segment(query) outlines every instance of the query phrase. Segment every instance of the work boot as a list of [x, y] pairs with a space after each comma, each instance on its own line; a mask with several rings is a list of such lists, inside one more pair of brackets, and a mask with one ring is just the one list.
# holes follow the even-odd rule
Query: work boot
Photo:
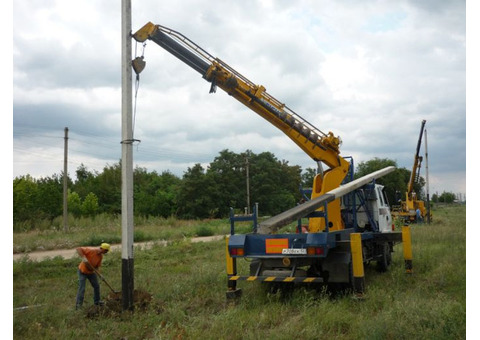
[[95, 305], [100, 306], [104, 306], [105, 305], [104, 301], [99, 301], [95, 303]]

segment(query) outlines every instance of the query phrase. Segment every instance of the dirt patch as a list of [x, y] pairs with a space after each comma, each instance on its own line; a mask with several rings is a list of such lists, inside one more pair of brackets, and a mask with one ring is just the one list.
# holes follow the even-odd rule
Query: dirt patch
[[[103, 317], [111, 317], [120, 316], [123, 312], [122, 292], [114, 293], [112, 291], [104, 301], [104, 305], [100, 306], [94, 305], [90, 307], [86, 310], [86, 317], [90, 318]], [[161, 313], [163, 309], [162, 304], [157, 301], [154, 301], [152, 296], [150, 293], [140, 290], [134, 290], [133, 302], [134, 306], [134, 312], [143, 312], [150, 310], [157, 313]]]

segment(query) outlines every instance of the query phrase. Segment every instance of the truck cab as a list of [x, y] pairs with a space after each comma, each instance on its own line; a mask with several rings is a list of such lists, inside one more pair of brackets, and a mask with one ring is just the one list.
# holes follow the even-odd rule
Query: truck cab
[[365, 196], [367, 209], [361, 206], [357, 212], [357, 218], [358, 228], [361, 230], [376, 230], [378, 227], [378, 232], [385, 233], [393, 232], [392, 222], [393, 223], [391, 212], [387, 197], [383, 185], [375, 184], [363, 190], [366, 192]]

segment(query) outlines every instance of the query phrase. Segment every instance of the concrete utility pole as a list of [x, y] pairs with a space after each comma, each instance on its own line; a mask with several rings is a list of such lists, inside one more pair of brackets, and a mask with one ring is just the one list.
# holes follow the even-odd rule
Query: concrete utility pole
[[247, 201], [247, 209], [246, 213], [249, 214], [250, 214], [250, 195], [249, 172], [249, 165], [248, 156], [246, 159], [246, 183]]
[[429, 177], [428, 158], [428, 153], [427, 134], [427, 130], [426, 128], [424, 132], [425, 134], [425, 151], [426, 171], [426, 188], [427, 208], [427, 223], [430, 224], [430, 204], [429, 185]]
[[134, 274], [133, 245], [133, 158], [132, 144], [133, 142], [132, 115], [132, 73], [131, 62], [132, 58], [131, 23], [131, 0], [122, 0], [121, 5], [122, 17], [121, 22], [122, 58], [121, 56], [122, 78], [122, 166], [122, 302], [123, 310], [133, 310]]
[[64, 160], [63, 183], [63, 217], [64, 231], [67, 232], [68, 230], [68, 209], [67, 205], [68, 187], [67, 189], [68, 183], [68, 171], [67, 167], [68, 161], [67, 163], [68, 153], [68, 131], [69, 131], [68, 127], [65, 127], [64, 132]]

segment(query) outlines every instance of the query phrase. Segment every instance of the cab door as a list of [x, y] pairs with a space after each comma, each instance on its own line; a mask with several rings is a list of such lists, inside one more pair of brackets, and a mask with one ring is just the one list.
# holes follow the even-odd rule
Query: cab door
[[379, 185], [376, 186], [377, 193], [378, 215], [378, 226], [380, 232], [392, 232], [392, 219], [390, 209], [386, 195], [384, 191], [384, 187]]

